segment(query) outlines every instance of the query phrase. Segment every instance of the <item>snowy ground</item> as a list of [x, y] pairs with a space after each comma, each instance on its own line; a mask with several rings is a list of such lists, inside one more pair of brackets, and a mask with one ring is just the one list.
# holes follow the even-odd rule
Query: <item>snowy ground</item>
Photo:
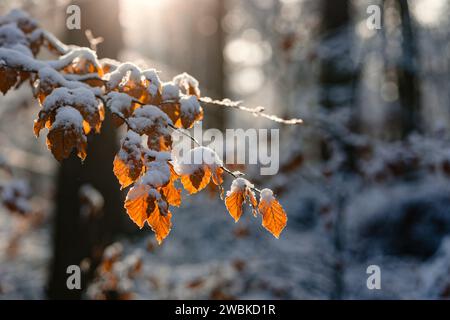
[[19, 227], [20, 222], [20, 218], [11, 216], [6, 210], [0, 209], [0, 299], [40, 299], [44, 298], [44, 289], [46, 278], [47, 267], [50, 256], [50, 236], [48, 227], [40, 227], [24, 234], [20, 239], [17, 247], [17, 251], [11, 256], [11, 249], [10, 245], [16, 231]]
[[[169, 236], [160, 247], [155, 243], [151, 229], [143, 229], [148, 235], [139, 239], [122, 241], [123, 253], [119, 261], [114, 264], [113, 272], [119, 276], [118, 290], [132, 295], [126, 296], [138, 299], [270, 299], [328, 299], [334, 291], [333, 252], [330, 239], [320, 223], [305, 224], [304, 205], [308, 197], [307, 193], [300, 196], [295, 190], [280, 199], [289, 213], [288, 226], [278, 241], [261, 227], [260, 221], [247, 212], [239, 223], [235, 224], [226, 211], [223, 202], [199, 196], [186, 198], [181, 208], [174, 210], [173, 228]], [[351, 250], [368, 250], [357, 231], [366, 220], [383, 212], [378, 209], [389, 203], [400, 202], [401, 194], [407, 195], [411, 190], [397, 188], [397, 190], [374, 190], [360, 195], [359, 200], [348, 212], [347, 240], [359, 245], [349, 245], [345, 257], [343, 298], [356, 299], [377, 299], [434, 298], [447, 297], [450, 286], [450, 237], [443, 238], [436, 253], [427, 259], [385, 254], [382, 249], [366, 255], [354, 254]], [[44, 288], [50, 252], [48, 225], [29, 232], [21, 239], [19, 248], [14, 257], [9, 256], [7, 248], [19, 222], [12, 216], [2, 211], [0, 215], [0, 299], [38, 299], [44, 297]], [[382, 273], [382, 290], [368, 290], [366, 286], [366, 267], [371, 264], [380, 265]], [[86, 298], [99, 298], [105, 278], [96, 281], [88, 290]], [[416, 187], [416, 197], [429, 197], [439, 189], [446, 189], [437, 183], [436, 190]], [[140, 255], [142, 259], [141, 269], [132, 275], [130, 267]], [[367, 199], [372, 199], [370, 206]]]
[[[161, 247], [154, 244], [150, 230], [144, 231], [150, 233], [146, 239], [133, 242], [124, 242], [122, 258], [113, 266], [113, 274], [119, 277], [118, 292], [132, 293], [131, 297], [138, 299], [197, 299], [220, 298], [253, 299], [327, 299], [334, 296], [336, 276], [332, 242], [319, 220], [311, 224], [306, 223], [304, 203], [308, 201], [308, 191], [300, 192], [295, 189], [280, 199], [289, 214], [288, 226], [278, 241], [260, 227], [260, 221], [247, 212], [245, 220], [235, 224], [220, 201], [206, 201], [201, 197], [188, 198], [180, 209], [176, 210], [173, 217], [174, 228]], [[439, 248], [435, 254], [424, 260], [415, 256], [386, 253], [383, 248], [371, 250], [370, 243], [362, 244], [364, 235], [359, 234], [364, 224], [378, 215], [384, 220], [385, 207], [390, 206], [395, 209], [395, 203], [401, 203], [407, 197], [415, 199], [431, 198], [440, 190], [448, 191], [444, 184], [435, 183], [434, 190], [426, 181], [423, 186], [416, 186], [374, 190], [360, 194], [346, 218], [354, 220], [346, 226], [346, 241], [354, 241], [345, 250], [343, 271], [338, 275], [342, 276], [344, 288], [340, 298], [353, 299], [423, 299], [448, 297], [450, 281], [450, 237], [439, 239]], [[368, 276], [366, 269], [372, 263], [381, 267], [382, 290], [368, 290], [366, 283]], [[88, 291], [88, 297], [97, 299], [107, 284], [108, 276], [103, 275]], [[142, 268], [136, 273], [130, 271], [138, 256], [142, 257]], [[392, 210], [391, 215], [399, 215], [399, 211]], [[149, 240], [153, 244], [147, 251]], [[430, 228], [425, 221], [423, 228]], [[433, 234], [423, 235], [432, 239]], [[416, 191], [411, 197], [411, 189]]]

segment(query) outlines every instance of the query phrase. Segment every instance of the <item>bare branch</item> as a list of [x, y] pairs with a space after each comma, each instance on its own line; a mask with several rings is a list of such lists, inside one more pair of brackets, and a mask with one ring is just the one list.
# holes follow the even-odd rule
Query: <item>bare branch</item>
[[263, 117], [272, 121], [285, 124], [292, 125], [302, 124], [304, 120], [295, 118], [291, 119], [283, 119], [277, 116], [268, 114], [264, 112], [265, 108], [261, 106], [259, 106], [252, 108], [247, 107], [242, 105], [242, 101], [233, 101], [229, 99], [215, 100], [209, 97], [200, 97], [200, 101], [207, 104], [224, 107], [232, 108], [240, 110], [251, 113], [256, 117]]

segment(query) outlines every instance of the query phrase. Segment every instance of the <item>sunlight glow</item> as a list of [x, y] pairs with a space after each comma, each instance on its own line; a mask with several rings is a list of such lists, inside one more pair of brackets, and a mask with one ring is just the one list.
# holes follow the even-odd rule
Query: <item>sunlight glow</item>
[[413, 12], [417, 20], [422, 24], [426, 26], [437, 26], [440, 24], [441, 20], [444, 16], [446, 8], [446, 0], [418, 0], [413, 3]]

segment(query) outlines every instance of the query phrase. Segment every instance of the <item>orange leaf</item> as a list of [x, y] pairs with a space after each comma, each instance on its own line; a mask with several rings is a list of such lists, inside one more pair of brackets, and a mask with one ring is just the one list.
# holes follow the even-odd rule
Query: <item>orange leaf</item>
[[243, 213], [242, 204], [248, 201], [253, 208], [254, 215], [257, 204], [253, 191], [251, 189], [253, 186], [249, 181], [243, 178], [238, 178], [233, 181], [231, 186], [231, 190], [227, 192], [227, 195], [225, 199], [225, 204], [230, 215], [234, 218], [235, 222], [239, 220]]
[[[86, 137], [83, 133], [82, 128], [76, 123], [62, 123], [61, 120], [57, 124], [56, 120], [48, 132], [47, 139], [47, 146], [58, 161], [68, 158], [74, 148], [78, 150], [78, 155], [83, 161], [86, 157], [87, 141]], [[65, 107], [58, 110], [57, 119], [58, 120], [59, 115], [67, 112], [71, 113], [70, 109], [76, 110], [70, 107]]]
[[128, 131], [126, 136], [122, 141], [121, 149], [114, 159], [113, 168], [114, 173], [121, 184], [121, 188], [125, 188], [134, 182], [141, 174], [143, 170], [143, 163], [141, 157], [141, 139], [139, 135], [131, 131]]
[[121, 185], [121, 188], [125, 188], [132, 184], [140, 175], [143, 167], [141, 159], [131, 159], [126, 163], [120, 158], [116, 154], [113, 164], [113, 171], [118, 180]]
[[212, 179], [214, 184], [218, 186], [222, 185], [223, 183], [223, 176], [222, 178], [223, 173], [223, 169], [221, 167], [217, 166], [216, 170], [212, 173]]
[[167, 237], [172, 226], [171, 221], [171, 215], [166, 203], [156, 189], [144, 184], [137, 184], [128, 192], [125, 204], [125, 206], [127, 213], [132, 220], [134, 222], [142, 229], [146, 221], [155, 234], [155, 236], [159, 244], [161, 244], [162, 240]]
[[168, 203], [173, 206], [179, 207], [181, 204], [181, 189], [177, 189], [172, 181], [170, 181], [166, 186], [162, 187], [162, 191]]
[[231, 216], [234, 218], [235, 222], [239, 220], [243, 213], [242, 205], [244, 201], [244, 196], [243, 192], [239, 191], [234, 191], [229, 194], [225, 199], [225, 203], [228, 210]]
[[155, 209], [155, 196], [149, 196], [149, 194], [151, 187], [147, 185], [139, 184], [130, 189], [127, 195], [124, 207], [132, 221], [136, 223], [142, 229], [145, 223], [149, 215], [147, 211], [153, 212]]
[[165, 214], [161, 213], [159, 206], [156, 206], [154, 210], [150, 214], [147, 220], [147, 222], [155, 234], [155, 236], [159, 244], [166, 238], [170, 231], [172, 226], [171, 219], [172, 215], [170, 211]]
[[279, 202], [274, 198], [273, 193], [270, 189], [263, 189], [261, 192], [261, 197], [259, 206], [259, 210], [262, 215], [262, 225], [277, 238], [279, 238], [279, 236], [286, 225], [287, 221], [287, 216], [285, 212]]
[[191, 174], [186, 174], [181, 176], [181, 181], [185, 189], [191, 194], [197, 193], [203, 189], [207, 186], [211, 179], [211, 170], [206, 166], [202, 166], [197, 169]]
[[176, 127], [181, 127], [180, 112], [180, 104], [176, 102], [166, 102], [160, 104], [159, 107], [162, 111], [166, 113]]

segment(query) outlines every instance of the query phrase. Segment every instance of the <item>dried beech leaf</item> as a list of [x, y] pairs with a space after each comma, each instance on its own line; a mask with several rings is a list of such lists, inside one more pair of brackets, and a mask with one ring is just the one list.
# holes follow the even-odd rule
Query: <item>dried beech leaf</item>
[[239, 220], [243, 213], [243, 209], [242, 207], [244, 200], [244, 193], [239, 191], [234, 191], [236, 192], [231, 192], [225, 199], [225, 203], [228, 211], [235, 221], [236, 222]]
[[9, 90], [11, 88], [16, 85], [18, 81], [18, 77], [17, 73], [14, 69], [8, 68], [0, 67], [0, 91], [4, 94], [6, 94]]
[[200, 191], [206, 187], [210, 181], [211, 177], [211, 170], [206, 166], [200, 167], [191, 174], [181, 175], [181, 181], [183, 186], [190, 194], [194, 194]]
[[262, 216], [262, 225], [277, 238], [279, 238], [279, 236], [286, 225], [287, 221], [287, 216], [285, 212], [279, 202], [274, 198], [273, 193], [270, 189], [263, 189], [261, 192], [261, 197], [259, 207], [259, 211]]
[[57, 127], [55, 128], [51, 128], [47, 136], [47, 146], [57, 160], [60, 161], [69, 157], [73, 149], [76, 148], [78, 157], [83, 160], [86, 158], [87, 152], [87, 142], [86, 137], [82, 134], [78, 128], [69, 128]]
[[245, 202], [249, 202], [253, 209], [254, 212], [257, 204], [253, 191], [251, 189], [253, 186], [249, 181], [243, 178], [238, 178], [233, 181], [231, 186], [231, 190], [227, 192], [227, 195], [225, 199], [225, 204], [229, 213], [234, 219], [236, 223], [239, 220], [243, 213], [243, 209], [242, 207]]
[[125, 188], [132, 184], [137, 178], [141, 175], [143, 166], [141, 159], [137, 159], [129, 158], [127, 162], [126, 162], [116, 155], [113, 164], [113, 171], [118, 180], [121, 185], [121, 188]]
[[181, 194], [181, 189], [177, 189], [172, 181], [170, 181], [166, 186], [162, 187], [162, 191], [168, 203], [173, 206], [179, 207], [181, 204], [181, 199], [182, 201]]
[[132, 221], [137, 224], [142, 229], [149, 215], [147, 211], [151, 212], [155, 210], [155, 197], [149, 195], [151, 188], [150, 186], [139, 184], [130, 189], [127, 195], [124, 207]]
[[160, 245], [165, 238], [166, 238], [170, 231], [172, 226], [171, 220], [172, 214], [168, 210], [166, 214], [162, 214], [159, 206], [156, 206], [154, 210], [150, 214], [147, 220], [147, 222], [155, 234], [156, 239]]

